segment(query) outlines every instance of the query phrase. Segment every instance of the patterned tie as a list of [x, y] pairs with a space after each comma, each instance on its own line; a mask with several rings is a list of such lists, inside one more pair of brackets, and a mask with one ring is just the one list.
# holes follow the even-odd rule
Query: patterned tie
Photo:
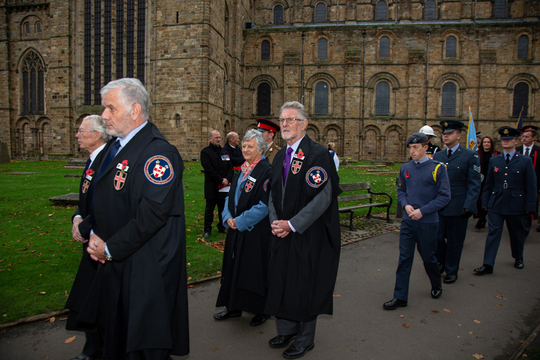
[[291, 155], [293, 151], [293, 148], [291, 147], [290, 146], [287, 150], [283, 166], [283, 183], [285, 184], [287, 177], [288, 172], [290, 167]]
[[525, 156], [530, 156], [529, 148], [526, 148]]
[[506, 154], [506, 163], [508, 164], [510, 160], [510, 154]]
[[448, 150], [448, 156], [447, 154], [448, 158], [453, 154], [451, 153], [453, 153], [451, 149]]

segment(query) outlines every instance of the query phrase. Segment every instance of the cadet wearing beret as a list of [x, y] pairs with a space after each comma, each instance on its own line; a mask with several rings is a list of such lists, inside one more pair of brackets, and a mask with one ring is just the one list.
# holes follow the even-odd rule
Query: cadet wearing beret
[[262, 132], [263, 136], [267, 143], [268, 148], [264, 155], [269, 161], [272, 164], [274, 158], [277, 152], [282, 148], [273, 142], [275, 135], [280, 129], [280, 126], [269, 120], [262, 118], [257, 118], [257, 129]]
[[483, 192], [482, 205], [488, 212], [488, 219], [489, 231], [486, 240], [483, 265], [473, 271], [478, 275], [492, 274], [494, 264], [501, 238], [503, 227], [505, 219], [509, 231], [512, 256], [515, 260], [514, 266], [518, 269], [524, 269], [523, 253], [525, 238], [525, 228], [522, 222], [522, 215], [531, 215], [536, 207], [536, 180], [532, 160], [528, 157], [518, 153], [515, 149], [516, 143], [516, 137], [520, 136], [520, 132], [515, 128], [505, 127], [499, 130], [503, 150], [502, 154], [492, 157], [489, 163], [489, 167]]
[[480, 193], [481, 184], [480, 165], [477, 152], [465, 148], [458, 143], [461, 137], [461, 129], [464, 125], [461, 121], [451, 120], [444, 120], [440, 122], [443, 129], [442, 139], [448, 149], [435, 153], [434, 160], [446, 163], [451, 191], [451, 199], [448, 205], [439, 211], [438, 248], [437, 255], [441, 273], [446, 272], [444, 282], [448, 284], [454, 283], [457, 279], [461, 255], [466, 235], [469, 217], [476, 212], [476, 202]]
[[439, 222], [438, 211], [450, 201], [450, 188], [446, 169], [444, 165], [427, 157], [428, 139], [424, 133], [415, 133], [408, 138], [406, 144], [409, 149], [412, 160], [405, 163], [400, 167], [399, 184], [397, 188], [399, 203], [403, 205], [404, 214], [402, 219], [399, 243], [400, 256], [396, 274], [396, 279], [393, 299], [383, 304], [384, 310], [394, 310], [398, 308], [407, 306], [410, 275], [414, 259], [414, 251], [416, 245], [424, 263], [424, 267], [430, 279], [431, 285], [431, 297], [437, 299], [442, 295], [441, 279], [436, 257], [437, 245], [437, 239], [432, 235], [437, 233]]

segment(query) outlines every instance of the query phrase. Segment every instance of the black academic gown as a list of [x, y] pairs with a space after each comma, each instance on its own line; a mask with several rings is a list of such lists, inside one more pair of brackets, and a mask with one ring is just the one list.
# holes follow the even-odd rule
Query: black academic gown
[[[256, 313], [264, 313], [266, 293], [266, 280], [268, 264], [268, 253], [271, 231], [269, 220], [267, 216], [249, 230], [241, 231], [229, 229], [227, 233], [223, 258], [221, 286], [217, 301], [216, 306], [225, 306], [230, 310], [241, 310]], [[261, 202], [268, 205], [269, 191], [269, 181], [271, 170], [271, 166], [267, 159], [262, 159], [254, 168], [241, 191], [238, 204], [234, 205], [235, 192], [238, 185], [238, 177], [243, 176], [243, 173], [239, 173], [234, 176], [229, 194], [228, 210], [234, 218]]]
[[[176, 148], [168, 143], [155, 125], [149, 123], [121, 149], [95, 184], [92, 214], [93, 218], [93, 232], [106, 242], [114, 261], [100, 264], [85, 305], [88, 309], [83, 313], [91, 320], [97, 321], [105, 332], [105, 355], [109, 358], [122, 357], [124, 353], [147, 349], [170, 349], [172, 355], [186, 355], [189, 351], [186, 259], [184, 204], [182, 181], [183, 162]], [[103, 151], [105, 158], [111, 145], [117, 139], [112, 139]], [[120, 169], [125, 161], [128, 167], [123, 173]]]
[[301, 322], [314, 320], [318, 314], [333, 314], [333, 293], [338, 269], [341, 240], [337, 196], [341, 191], [339, 187], [339, 180], [333, 160], [326, 147], [316, 144], [306, 135], [302, 140], [295, 155], [301, 158], [293, 158], [284, 190], [282, 178], [282, 167], [275, 164], [283, 164], [286, 148], [285, 146], [275, 155], [271, 181], [271, 191], [272, 203], [278, 219], [289, 220], [298, 213], [324, 189], [330, 177], [332, 188], [332, 200], [326, 211], [303, 232], [292, 232], [284, 238], [272, 237], [271, 241], [268, 280], [268, 291], [265, 313], [281, 318]]
[[[82, 258], [65, 307], [70, 310], [68, 314], [66, 325], [66, 330], [73, 330], [97, 333], [94, 325], [78, 322], [77, 318], [87, 296], [89, 289], [89, 285], [93, 282], [97, 269], [97, 262], [91, 259], [87, 251], [88, 245], [88, 241], [82, 245]], [[84, 172], [81, 179], [79, 193], [79, 205], [73, 217], [80, 215], [83, 220], [79, 225], [79, 231], [84, 239], [89, 239], [91, 226], [89, 217], [90, 211], [90, 200], [88, 196], [91, 192], [93, 188], [96, 173], [100, 167], [103, 157], [103, 148], [96, 156], [89, 169]]]

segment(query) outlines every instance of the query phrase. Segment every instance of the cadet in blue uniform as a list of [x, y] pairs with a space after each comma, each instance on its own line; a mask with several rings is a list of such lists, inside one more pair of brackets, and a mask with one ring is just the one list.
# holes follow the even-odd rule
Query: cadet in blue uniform
[[435, 154], [433, 159], [446, 164], [451, 191], [451, 199], [448, 205], [439, 211], [438, 249], [437, 254], [441, 274], [446, 271], [444, 283], [451, 284], [457, 280], [459, 267], [463, 246], [465, 240], [469, 217], [476, 212], [476, 202], [480, 193], [481, 184], [480, 165], [477, 152], [465, 148], [458, 143], [461, 137], [461, 128], [465, 125], [461, 122], [454, 120], [444, 120], [440, 122], [443, 129], [443, 139], [446, 149]]
[[406, 144], [409, 149], [412, 160], [403, 164], [400, 170], [400, 183], [397, 189], [399, 201], [405, 211], [402, 219], [399, 244], [400, 253], [393, 299], [383, 304], [384, 310], [394, 310], [398, 308], [407, 306], [410, 273], [413, 265], [415, 245], [418, 244], [418, 250], [421, 256], [432, 286], [431, 295], [435, 300], [442, 295], [441, 279], [436, 257], [437, 245], [437, 239], [432, 236], [438, 232], [439, 218], [437, 212], [450, 201], [450, 188], [447, 173], [444, 164], [434, 161], [427, 156], [428, 142], [427, 136], [422, 133], [416, 133], [409, 137]]
[[489, 221], [489, 232], [486, 240], [483, 265], [473, 271], [478, 275], [492, 274], [494, 264], [501, 238], [504, 219], [509, 231], [512, 256], [515, 260], [514, 266], [518, 269], [524, 269], [523, 253], [525, 238], [525, 228], [522, 222], [522, 215], [531, 215], [536, 206], [536, 178], [531, 158], [516, 152], [516, 137], [520, 136], [520, 132], [515, 128], [505, 127], [499, 130], [503, 149], [502, 154], [495, 156], [490, 159], [488, 172], [483, 192], [482, 207], [487, 208]]

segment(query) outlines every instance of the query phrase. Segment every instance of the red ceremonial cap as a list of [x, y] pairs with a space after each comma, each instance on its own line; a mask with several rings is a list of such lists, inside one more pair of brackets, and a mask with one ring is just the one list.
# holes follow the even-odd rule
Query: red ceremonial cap
[[269, 132], [277, 133], [280, 129], [279, 125], [278, 125], [271, 121], [263, 118], [258, 118], [257, 121], [257, 129], [261, 131], [271, 131]]

